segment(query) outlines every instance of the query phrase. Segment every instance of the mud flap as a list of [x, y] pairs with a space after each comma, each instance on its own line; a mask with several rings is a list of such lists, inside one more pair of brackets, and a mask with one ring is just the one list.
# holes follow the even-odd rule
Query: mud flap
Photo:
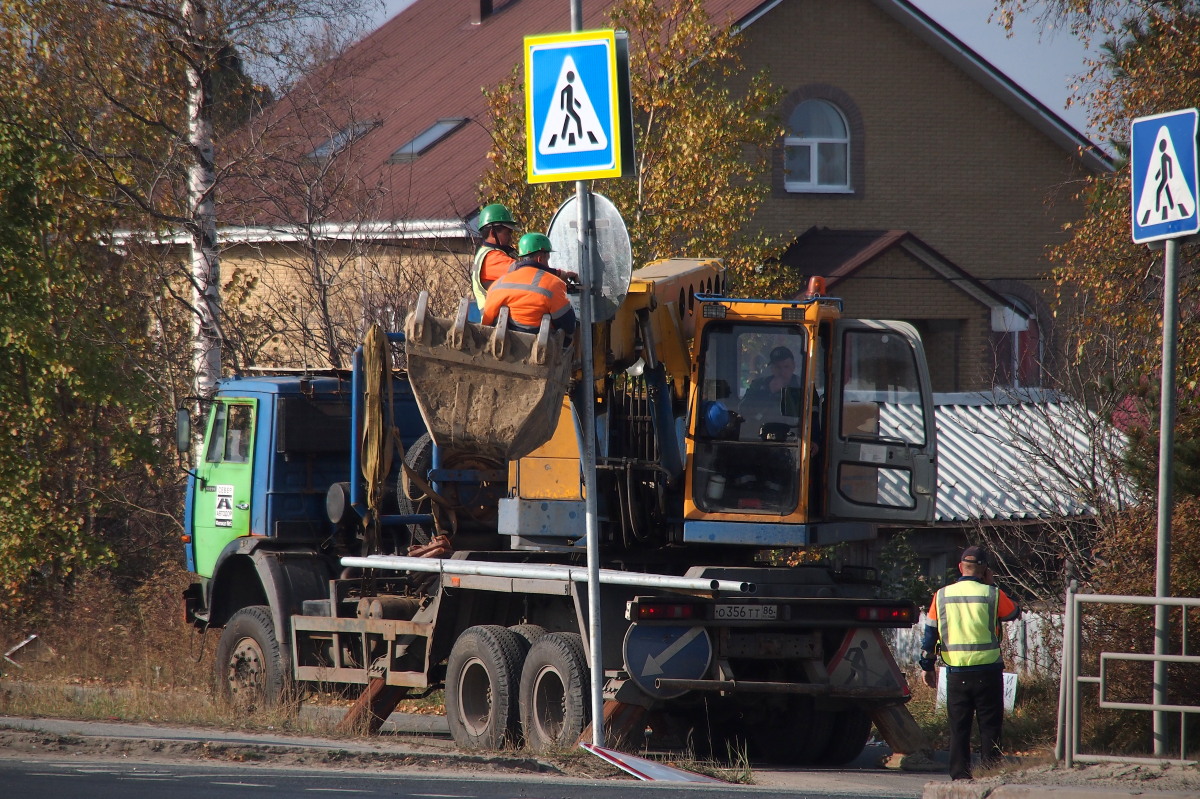
[[437, 318], [427, 313], [428, 295], [422, 291], [415, 309], [407, 318], [405, 327], [409, 382], [432, 439], [439, 447], [456, 452], [469, 452], [501, 460], [516, 459], [528, 454], [552, 438], [571, 376], [573, 350], [563, 348], [564, 333], [551, 330], [546, 316], [537, 335], [507, 330], [507, 309], [503, 309], [495, 328], [467, 322], [468, 303], [464, 298], [454, 319]]

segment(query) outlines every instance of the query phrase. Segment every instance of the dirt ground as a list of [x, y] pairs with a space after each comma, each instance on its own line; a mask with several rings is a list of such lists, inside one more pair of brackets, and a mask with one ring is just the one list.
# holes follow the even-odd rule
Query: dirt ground
[[1110, 763], [1078, 764], [1069, 769], [1050, 761], [1038, 765], [1023, 763], [1003, 767], [994, 774], [979, 775], [975, 782], [985, 786], [1012, 784], [1080, 787], [1117, 788], [1135, 793], [1150, 792], [1179, 792], [1200, 795], [1200, 768], [1195, 765]]

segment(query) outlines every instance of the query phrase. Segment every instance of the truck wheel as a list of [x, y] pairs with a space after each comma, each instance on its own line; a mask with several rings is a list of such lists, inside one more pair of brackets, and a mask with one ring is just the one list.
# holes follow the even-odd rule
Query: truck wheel
[[[424, 433], [405, 451], [405, 463], [423, 478], [427, 479], [432, 466], [433, 452], [433, 443], [429, 433]], [[403, 472], [402, 470], [397, 479], [396, 493], [399, 515], [406, 515], [430, 512], [430, 500], [415, 486], [410, 486], [410, 491], [406, 493]], [[435, 531], [432, 524], [408, 525], [412, 544], [426, 544], [430, 542]]]
[[591, 718], [588, 685], [588, 670], [582, 639], [578, 633], [547, 633], [536, 640], [526, 657], [520, 680], [521, 720], [527, 747], [535, 751], [570, 748], [577, 741]]
[[547, 630], [542, 626], [534, 624], [519, 624], [508, 627], [508, 629], [526, 641], [530, 648], [538, 639], [547, 634]]
[[821, 761], [822, 765], [837, 766], [851, 762], [862, 752], [870, 736], [872, 724], [870, 717], [860, 708], [850, 708], [834, 712], [830, 732], [830, 740]]
[[767, 761], [782, 765], [811, 765], [821, 763], [830, 743], [831, 726], [834, 716], [830, 712], [817, 710], [810, 696], [789, 696], [785, 706], [786, 710], [776, 715], [773, 723], [763, 724], [750, 729], [750, 741], [753, 751]]
[[217, 696], [240, 709], [250, 710], [277, 705], [282, 696], [286, 678], [280, 646], [277, 640], [270, 610], [267, 606], [248, 606], [237, 611], [224, 627], [217, 647], [215, 664]]
[[482, 625], [468, 628], [456, 640], [448, 659], [445, 694], [446, 714], [452, 736], [458, 746], [465, 749], [498, 749], [507, 744], [515, 744], [519, 738], [519, 678], [524, 657], [528, 648], [525, 640], [506, 628], [496, 625]]

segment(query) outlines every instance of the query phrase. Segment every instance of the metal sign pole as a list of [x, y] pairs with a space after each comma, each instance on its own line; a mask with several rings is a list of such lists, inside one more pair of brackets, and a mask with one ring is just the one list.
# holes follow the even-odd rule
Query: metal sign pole
[[[1200, 111], [1193, 107], [1133, 119], [1130, 130], [1130, 171], [1132, 236], [1135, 243], [1164, 242], [1164, 280], [1156, 575], [1155, 598], [1161, 600], [1170, 596], [1170, 540], [1173, 505], [1173, 461], [1176, 400], [1176, 350], [1178, 330], [1178, 272], [1179, 238], [1200, 234], [1200, 212], [1197, 200], [1200, 196], [1200, 157], [1197, 135], [1200, 130]], [[1153, 703], [1161, 709], [1167, 702], [1167, 665], [1163, 659], [1169, 651], [1169, 615], [1167, 605], [1155, 604], [1155, 658], [1153, 672]], [[1168, 739], [1166, 710], [1153, 711], [1154, 756], [1165, 757]]]
[[[1173, 453], [1176, 398], [1175, 364], [1177, 344], [1178, 289], [1177, 268], [1179, 240], [1171, 237], [1165, 241], [1163, 321], [1158, 502], [1157, 529], [1156, 598], [1170, 597], [1170, 536], [1173, 506]], [[1167, 663], [1160, 658], [1169, 651], [1169, 618], [1167, 605], [1155, 605], [1155, 656], [1153, 675], [1153, 702], [1160, 707], [1167, 703]], [[1165, 757], [1168, 734], [1166, 711], [1156, 710], [1153, 717], [1154, 753], [1156, 757]]]
[[[604, 670], [603, 666], [600, 601], [600, 567], [596, 496], [594, 384], [592, 345], [593, 291], [595, 283], [592, 254], [593, 235], [587, 182], [576, 181], [579, 241], [577, 272], [581, 283], [580, 308], [580, 346], [583, 363], [583, 384], [580, 394], [582, 399], [583, 475], [585, 498], [585, 521], [588, 576], [590, 673], [591, 679], [592, 743], [597, 746], [604, 746], [603, 701]], [[571, 0], [571, 31], [582, 31], [582, 0]]]

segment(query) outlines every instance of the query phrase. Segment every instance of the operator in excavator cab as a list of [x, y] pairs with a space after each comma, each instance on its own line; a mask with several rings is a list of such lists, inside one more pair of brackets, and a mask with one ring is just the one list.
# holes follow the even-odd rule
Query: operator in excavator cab
[[[751, 382], [740, 404], [740, 415], [761, 425], [765, 421], [780, 421], [785, 416], [796, 416], [800, 415], [798, 391], [802, 385], [796, 373], [795, 355], [787, 346], [775, 346], [768, 356], [769, 372]], [[791, 393], [785, 389], [795, 389]]]
[[507, 273], [493, 283], [486, 293], [481, 322], [486, 325], [494, 325], [503, 306], [509, 308], [509, 328], [520, 332], [537, 333], [544, 315], [550, 315], [552, 329], [564, 331], [568, 345], [577, 325], [576, 316], [567, 296], [567, 286], [564, 280], [576, 278], [576, 274], [552, 269], [548, 266], [549, 256], [553, 250], [549, 238], [542, 233], [532, 232], [522, 236], [518, 245], [519, 259], [512, 264]]
[[478, 308], [483, 307], [487, 290], [495, 280], [504, 275], [516, 259], [517, 253], [512, 243], [517, 225], [509, 209], [503, 204], [496, 203], [483, 206], [479, 215], [479, 225], [483, 240], [475, 254], [471, 275], [471, 289]]

